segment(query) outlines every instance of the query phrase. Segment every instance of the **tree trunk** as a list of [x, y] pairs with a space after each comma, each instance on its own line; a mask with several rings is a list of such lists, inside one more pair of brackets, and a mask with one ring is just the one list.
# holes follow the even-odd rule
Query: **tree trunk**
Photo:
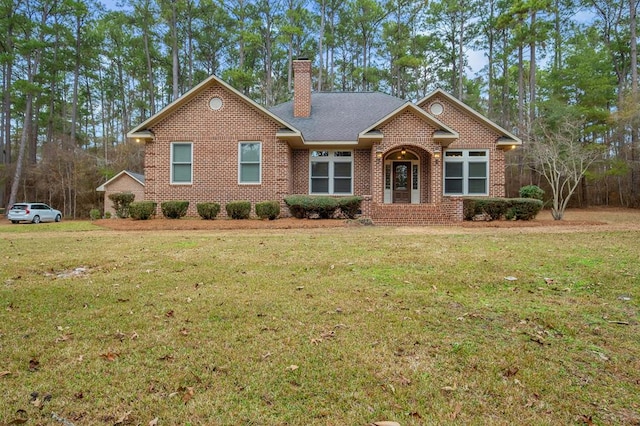
[[[630, 148], [631, 172], [631, 205], [634, 207], [640, 207], [640, 171], [638, 155], [638, 133], [637, 122], [637, 118], [632, 121], [631, 130], [631, 144]], [[637, 50], [637, 38], [636, 19], [637, 9], [636, 0], [629, 0], [630, 18], [630, 34], [631, 84], [631, 94], [634, 105], [638, 100], [638, 73]]]

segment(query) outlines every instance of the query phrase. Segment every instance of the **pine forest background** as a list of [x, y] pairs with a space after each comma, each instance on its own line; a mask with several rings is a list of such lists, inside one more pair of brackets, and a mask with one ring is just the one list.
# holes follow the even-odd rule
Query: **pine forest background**
[[94, 189], [123, 169], [143, 173], [143, 146], [125, 138], [128, 131], [213, 73], [266, 107], [288, 100], [292, 93], [292, 60], [302, 56], [313, 60], [314, 91], [379, 91], [416, 101], [439, 86], [523, 139], [523, 147], [507, 154], [508, 195], [514, 196], [523, 184], [543, 184], [539, 175], [528, 168], [526, 154], [533, 124], [542, 117], [569, 117], [580, 125], [580, 141], [602, 145], [602, 158], [593, 164], [573, 200], [575, 205], [640, 206], [640, 174], [638, 157], [637, 16], [638, 0], [334, 0], [141, 0], [106, 5], [89, 0], [0, 0], [0, 58], [2, 82], [0, 121], [0, 200], [5, 207], [13, 191], [16, 201], [28, 200], [49, 202], [69, 217], [86, 217], [91, 208], [101, 208], [101, 196]]

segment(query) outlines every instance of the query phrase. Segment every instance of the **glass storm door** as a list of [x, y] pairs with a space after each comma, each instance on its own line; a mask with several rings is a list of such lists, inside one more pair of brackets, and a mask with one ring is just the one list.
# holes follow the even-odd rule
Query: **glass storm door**
[[393, 162], [393, 203], [411, 203], [411, 162]]

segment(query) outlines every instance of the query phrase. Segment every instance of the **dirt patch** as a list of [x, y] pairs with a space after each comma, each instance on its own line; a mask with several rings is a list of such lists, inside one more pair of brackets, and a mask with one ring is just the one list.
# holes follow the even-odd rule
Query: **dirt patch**
[[[467, 221], [447, 227], [457, 229], [487, 229], [508, 229], [515, 228], [534, 231], [543, 229], [558, 230], [640, 230], [640, 210], [616, 208], [592, 208], [588, 209], [571, 209], [567, 211], [563, 220], [559, 221], [554, 220], [548, 210], [541, 212], [533, 221], [509, 221], [505, 220], [484, 222], [473, 222]], [[246, 229], [298, 229], [335, 228], [355, 226], [361, 226], [353, 221], [341, 220], [323, 220], [287, 218], [272, 220], [260, 220], [256, 219], [240, 220], [219, 219], [213, 220], [202, 220], [197, 218], [169, 219], [158, 218], [144, 221], [126, 219], [104, 219], [93, 222], [99, 226], [110, 229], [123, 231], [134, 230], [223, 230]], [[438, 227], [425, 227], [432, 230]]]

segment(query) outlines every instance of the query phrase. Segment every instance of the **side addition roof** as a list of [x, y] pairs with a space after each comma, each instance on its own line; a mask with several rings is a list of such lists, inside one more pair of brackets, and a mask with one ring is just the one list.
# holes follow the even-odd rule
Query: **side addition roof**
[[96, 191], [102, 192], [106, 191], [106, 187], [112, 182], [116, 180], [124, 174], [128, 175], [143, 186], [145, 186], [145, 178], [143, 174], [133, 172], [125, 170], [123, 170], [97, 188], [96, 187]]

